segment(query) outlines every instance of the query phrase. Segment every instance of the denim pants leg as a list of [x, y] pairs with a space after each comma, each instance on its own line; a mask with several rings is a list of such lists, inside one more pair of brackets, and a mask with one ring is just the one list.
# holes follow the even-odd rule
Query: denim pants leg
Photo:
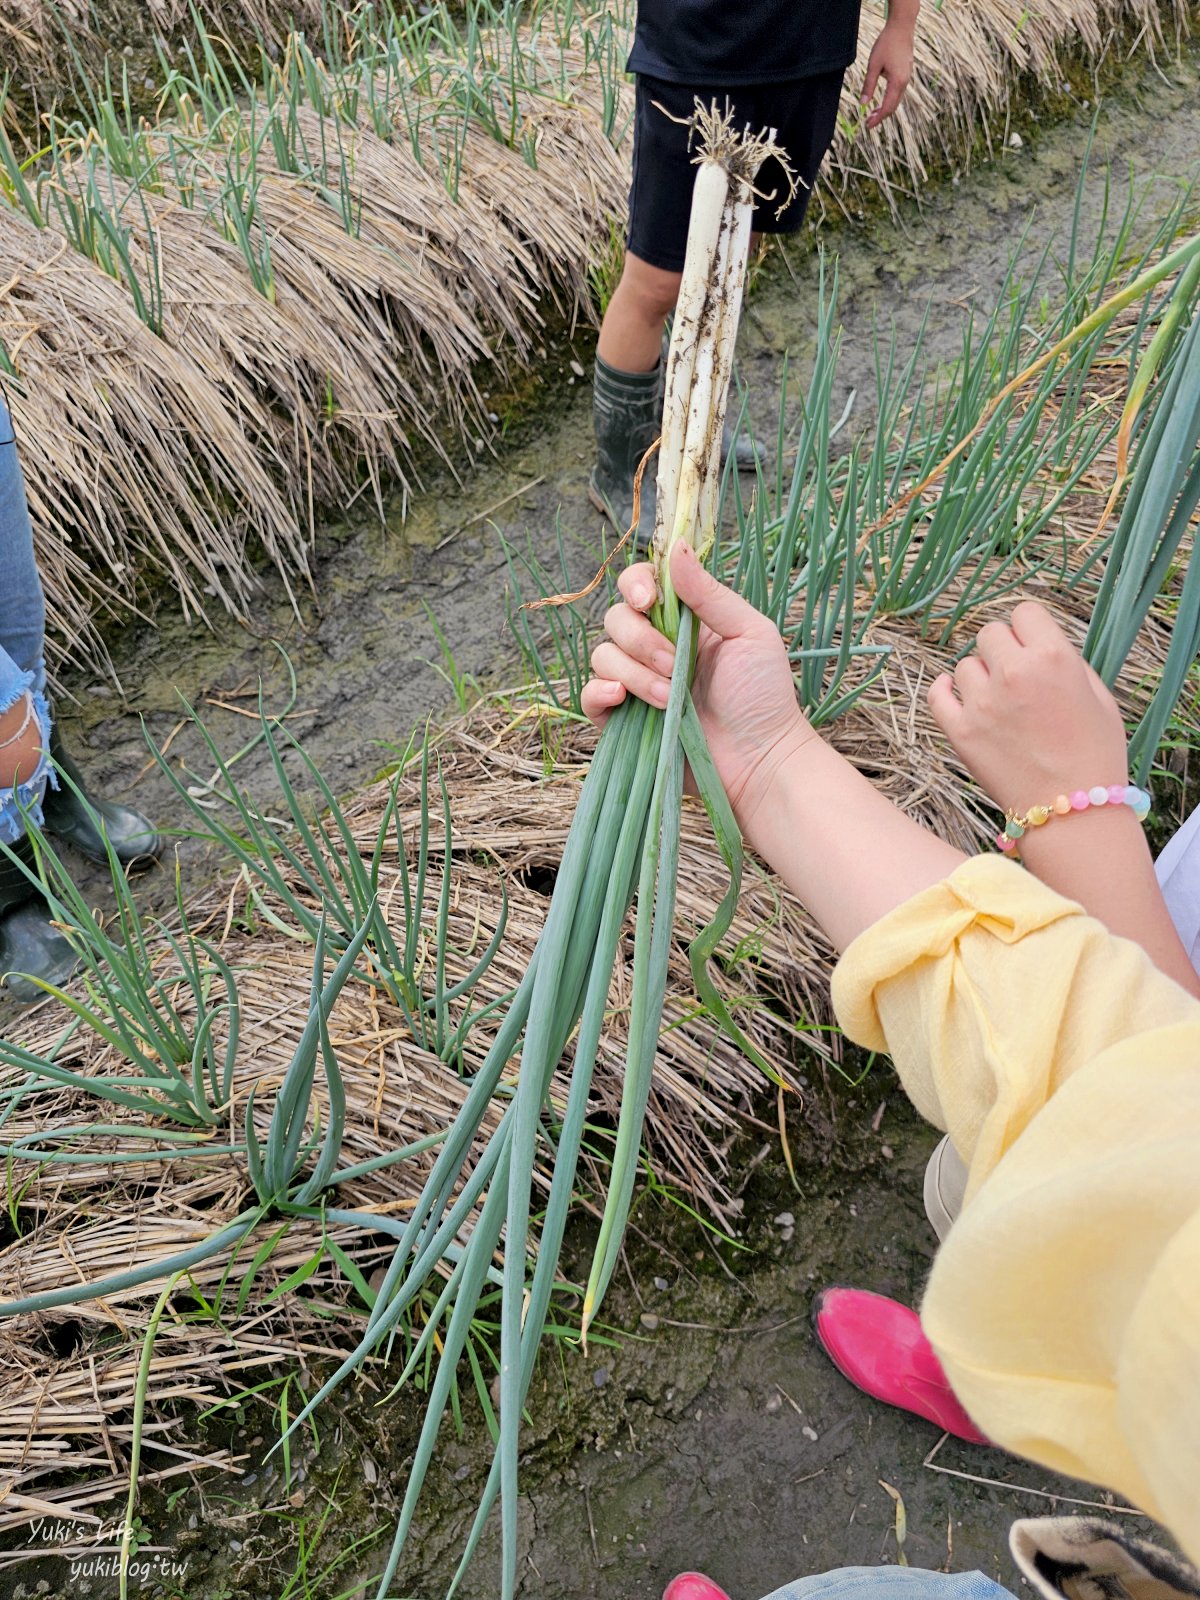
[[[45, 695], [44, 634], [45, 624], [45, 600], [34, 557], [32, 531], [10, 411], [0, 393], [0, 713], [28, 694], [48, 742], [50, 718]], [[48, 756], [44, 756], [33, 776], [14, 793], [0, 793], [0, 840], [11, 844], [24, 833], [22, 807], [28, 807], [35, 821], [41, 822], [40, 802], [49, 777]]]
[[847, 1567], [799, 1579], [773, 1592], [766, 1600], [1014, 1600], [1009, 1592], [979, 1571], [949, 1574], [896, 1566]]
[[0, 646], [23, 671], [35, 674], [34, 689], [41, 694], [45, 691], [44, 640], [46, 614], [43, 591], [34, 556], [32, 531], [14, 433], [13, 421], [4, 396], [0, 392]]

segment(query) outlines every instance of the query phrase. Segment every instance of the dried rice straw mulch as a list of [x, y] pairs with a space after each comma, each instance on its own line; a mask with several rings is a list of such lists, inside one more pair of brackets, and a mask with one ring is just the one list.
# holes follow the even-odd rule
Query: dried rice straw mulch
[[[439, 175], [435, 117], [422, 123], [420, 163], [405, 134], [386, 142], [368, 126], [341, 129], [341, 146], [361, 205], [353, 234], [320, 186], [278, 168], [265, 148], [257, 155], [256, 238], [269, 241], [273, 299], [255, 290], [243, 251], [223, 235], [220, 182], [200, 161], [190, 205], [106, 177], [145, 285], [161, 283], [160, 332], [140, 320], [128, 289], [71, 248], [53, 226], [39, 228], [17, 210], [0, 207], [0, 338], [18, 377], [8, 383], [21, 443], [38, 559], [50, 599], [52, 662], [106, 663], [101, 626], [137, 611], [147, 578], [165, 579], [187, 615], [204, 619], [213, 605], [245, 618], [258, 583], [252, 557], [260, 548], [289, 585], [307, 586], [317, 507], [345, 503], [367, 488], [382, 507], [385, 482], [409, 495], [417, 484], [417, 461], [440, 458], [452, 470], [464, 442], [490, 433], [479, 385], [482, 370], [530, 362], [549, 302], [568, 318], [589, 301], [588, 275], [626, 188], [624, 162], [603, 131], [603, 81], [568, 49], [563, 63], [573, 91], [562, 99], [519, 90], [517, 113], [525, 137], [537, 147], [537, 167], [472, 123], [463, 131], [457, 199], [451, 200]], [[332, 136], [315, 111], [297, 110], [294, 137], [319, 151]], [[59, 178], [65, 190], [84, 182], [69, 165]], [[147, 136], [164, 161], [169, 131]]]

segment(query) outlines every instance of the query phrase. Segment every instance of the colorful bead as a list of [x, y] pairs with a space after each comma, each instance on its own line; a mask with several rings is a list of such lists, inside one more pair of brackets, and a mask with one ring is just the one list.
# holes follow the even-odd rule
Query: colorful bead
[[1053, 810], [1055, 814], [1060, 816], [1065, 815], [1071, 810], [1071, 800], [1064, 794], [1060, 794], [1055, 799], [1053, 803]]
[[1152, 801], [1150, 795], [1144, 791], [1139, 791], [1139, 798], [1135, 803], [1133, 808], [1135, 813], [1139, 820], [1143, 820], [1148, 814], [1151, 808]]
[[1125, 785], [1113, 785], [1108, 788], [1108, 803], [1115, 806], [1125, 803]]
[[1088, 790], [1088, 800], [1092, 806], [1101, 807], [1107, 804], [1109, 800], [1109, 792], [1106, 786], [1097, 785]]
[[1026, 815], [1026, 820], [1029, 826], [1038, 827], [1044, 825], [1048, 820], [1051, 814], [1051, 808], [1045, 805], [1037, 805], [1030, 807]]
[[1016, 840], [1022, 837], [1025, 831], [1024, 825], [1015, 818], [1010, 817], [1006, 822], [1004, 833], [1012, 840]]
[[1071, 808], [1075, 811], [1081, 811], [1088, 808], [1090, 803], [1088, 792], [1081, 790], [1076, 790], [1070, 796], [1070, 802]]
[[1123, 803], [1136, 810], [1141, 796], [1142, 792], [1136, 785], [1128, 785], [1124, 787], [1123, 796]]
[[1011, 853], [1016, 849], [1015, 841], [1004, 833], [1002, 833], [997, 836], [995, 841], [997, 848], [1006, 853]]

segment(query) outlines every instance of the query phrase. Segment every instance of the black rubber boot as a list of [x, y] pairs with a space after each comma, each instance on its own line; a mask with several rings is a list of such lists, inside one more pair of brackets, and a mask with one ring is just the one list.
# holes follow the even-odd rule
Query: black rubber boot
[[97, 798], [89, 792], [85, 779], [63, 746], [57, 725], [51, 731], [50, 753], [61, 776], [59, 789], [48, 787], [43, 803], [44, 831], [72, 846], [89, 859], [106, 865], [108, 860], [104, 839], [105, 834], [119, 861], [126, 866], [147, 865], [162, 853], [163, 841], [146, 818], [132, 808]]
[[[639, 463], [660, 432], [662, 408], [662, 362], [649, 373], [627, 373], [611, 368], [597, 356], [595, 361], [593, 415], [598, 457], [587, 490], [592, 503], [623, 536], [633, 520], [633, 480]], [[655, 503], [656, 458], [651, 456], [642, 478], [638, 530], [634, 534], [639, 549], [648, 550], [653, 536]]]
[[753, 472], [758, 465], [765, 465], [765, 449], [745, 431], [739, 432], [735, 441], [733, 435], [734, 424], [727, 414], [723, 426], [721, 458], [723, 467], [728, 461], [732, 445], [736, 466], [738, 472]]
[[[51, 923], [49, 907], [18, 865], [7, 856], [0, 854], [0, 998], [27, 1005], [44, 997], [44, 991], [30, 979], [37, 978], [59, 985], [65, 982], [76, 968], [78, 959], [73, 948]], [[25, 839], [10, 847], [23, 860], [32, 865], [32, 851]]]

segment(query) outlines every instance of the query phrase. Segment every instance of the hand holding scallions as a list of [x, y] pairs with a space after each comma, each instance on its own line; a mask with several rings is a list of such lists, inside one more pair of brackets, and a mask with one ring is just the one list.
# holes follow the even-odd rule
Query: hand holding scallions
[[[785, 645], [773, 623], [706, 571], [685, 541], [671, 551], [671, 578], [680, 599], [690, 606], [702, 624], [692, 694], [716, 769], [744, 835], [751, 836], [750, 822], [775, 773], [789, 754], [817, 736], [801, 712]], [[654, 565], [647, 561], [627, 568], [618, 579], [624, 602], [611, 608], [604, 619], [608, 637], [591, 653], [594, 676], [583, 690], [582, 709], [600, 727], [610, 711], [631, 693], [659, 707], [666, 706], [675, 649], [646, 616], [656, 597]]]

